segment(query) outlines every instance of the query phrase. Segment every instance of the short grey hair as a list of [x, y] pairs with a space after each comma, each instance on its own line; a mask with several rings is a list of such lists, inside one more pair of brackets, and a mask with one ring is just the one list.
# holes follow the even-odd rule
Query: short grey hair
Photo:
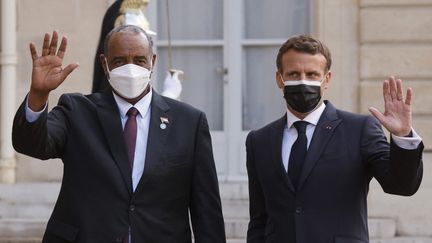
[[104, 42], [104, 54], [106, 55], [108, 52], [108, 43], [111, 37], [114, 33], [121, 33], [128, 32], [136, 34], [144, 34], [146, 37], [149, 43], [149, 47], [153, 54], [153, 40], [151, 36], [145, 31], [141, 28], [137, 26], [133, 25], [121, 25], [111, 30], [106, 36]]

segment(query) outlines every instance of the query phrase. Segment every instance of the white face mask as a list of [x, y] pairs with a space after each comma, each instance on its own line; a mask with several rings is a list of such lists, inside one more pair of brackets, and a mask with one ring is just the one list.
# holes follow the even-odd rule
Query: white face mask
[[113, 89], [121, 96], [128, 99], [132, 99], [137, 97], [142, 94], [147, 87], [151, 79], [151, 71], [143, 67], [133, 64], [129, 64], [123, 65], [114, 69], [110, 71], [109, 70], [106, 59], [105, 58], [105, 63], [106, 63], [109, 74], [108, 80]]

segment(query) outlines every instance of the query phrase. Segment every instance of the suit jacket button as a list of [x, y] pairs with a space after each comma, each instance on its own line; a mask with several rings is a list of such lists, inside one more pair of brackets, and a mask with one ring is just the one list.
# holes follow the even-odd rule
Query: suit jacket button
[[296, 207], [295, 212], [297, 214], [298, 214], [302, 213], [303, 209], [302, 211], [302, 207], [298, 206], [300, 207]]
[[116, 240], [116, 242], [123, 242], [123, 239], [121, 237], [117, 237]]
[[135, 209], [135, 205], [132, 204], [132, 206], [131, 204], [129, 209], [132, 213]]

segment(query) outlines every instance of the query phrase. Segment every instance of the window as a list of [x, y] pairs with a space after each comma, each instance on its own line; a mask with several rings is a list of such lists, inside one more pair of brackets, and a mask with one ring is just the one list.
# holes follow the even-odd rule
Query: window
[[286, 108], [282, 93], [276, 85], [275, 76], [276, 67], [275, 60], [279, 46], [291, 35], [310, 32], [310, 1], [300, 0], [274, 0], [270, 1], [256, 0], [154, 0], [150, 2], [147, 14], [152, 27], [158, 34], [155, 39], [158, 57], [156, 68], [156, 89], [161, 91], [168, 66], [167, 16], [166, 3], [169, 1], [172, 47], [172, 63], [174, 68], [184, 70], [185, 76], [181, 100], [193, 105], [206, 113], [211, 131], [217, 169], [221, 180], [245, 180], [245, 151], [244, 144], [246, 135], [249, 130], [258, 128], [282, 116]]

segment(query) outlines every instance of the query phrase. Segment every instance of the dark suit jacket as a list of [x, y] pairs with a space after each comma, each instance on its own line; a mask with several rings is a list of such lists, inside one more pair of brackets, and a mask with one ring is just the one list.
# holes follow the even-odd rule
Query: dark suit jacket
[[250, 220], [247, 237], [247, 243], [364, 243], [368, 242], [367, 205], [367, 195], [371, 179], [375, 177], [386, 193], [402, 195], [412, 195], [418, 190], [422, 176], [422, 144], [415, 150], [405, 150], [387, 142], [380, 125], [373, 117], [354, 114], [335, 109], [330, 103], [326, 102], [327, 106], [316, 127], [307, 154], [297, 188], [294, 188], [284, 168], [281, 157], [283, 131], [287, 124], [286, 116], [258, 130], [250, 132], [246, 141], [247, 151], [247, 165], [249, 180], [250, 206]]
[[[205, 114], [183, 103], [163, 97], [154, 92], [151, 104], [151, 116], [144, 173], [134, 193], [132, 193], [131, 171], [123, 138], [119, 112], [111, 92], [88, 95], [72, 94], [62, 95], [57, 106], [50, 113], [44, 112], [40, 118], [33, 123], [26, 122], [24, 102], [17, 112], [14, 122], [13, 133], [13, 145], [17, 151], [39, 159], [62, 158], [64, 165], [64, 173], [60, 193], [45, 233], [43, 243], [77, 242], [82, 243], [98, 243], [121, 242], [131, 226], [132, 243], [187, 243], [191, 242], [191, 235], [189, 213], [196, 242], [206, 243], [213, 242], [218, 243], [225, 242], [224, 224], [221, 208], [217, 177], [213, 158], [210, 135]], [[165, 130], [160, 128], [160, 116], [170, 119]]]

